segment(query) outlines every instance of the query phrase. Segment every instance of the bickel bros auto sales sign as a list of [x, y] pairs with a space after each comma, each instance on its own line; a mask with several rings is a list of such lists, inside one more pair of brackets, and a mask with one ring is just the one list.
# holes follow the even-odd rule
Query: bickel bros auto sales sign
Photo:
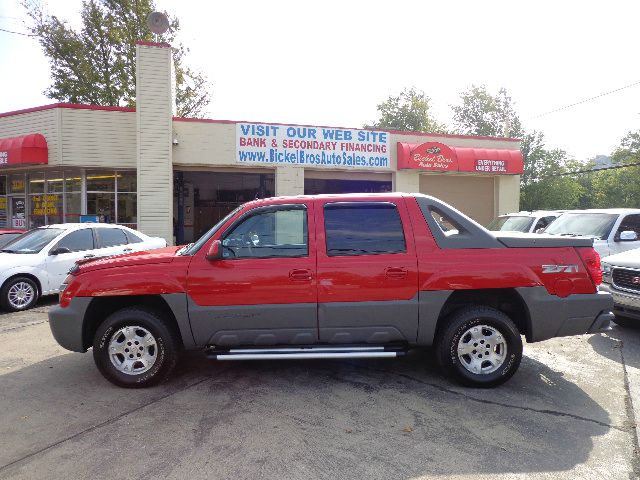
[[377, 131], [325, 127], [248, 123], [237, 123], [236, 128], [236, 162], [244, 164], [296, 165], [314, 167], [372, 169], [390, 169], [389, 133]]

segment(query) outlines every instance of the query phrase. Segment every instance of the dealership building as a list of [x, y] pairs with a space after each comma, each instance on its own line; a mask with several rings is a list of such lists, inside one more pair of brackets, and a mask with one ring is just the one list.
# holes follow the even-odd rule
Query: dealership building
[[400, 191], [430, 194], [448, 202], [484, 225], [497, 215], [519, 209], [519, 182], [524, 164], [517, 139], [387, 131], [258, 122], [183, 118], [175, 117], [175, 86], [170, 45], [139, 42], [137, 48], [136, 108], [108, 107], [72, 104], [55, 104], [0, 114], [0, 227], [32, 228], [46, 224], [85, 221], [103, 221], [128, 225], [145, 233], [166, 238], [169, 243], [193, 241], [236, 206], [251, 199], [279, 195]]

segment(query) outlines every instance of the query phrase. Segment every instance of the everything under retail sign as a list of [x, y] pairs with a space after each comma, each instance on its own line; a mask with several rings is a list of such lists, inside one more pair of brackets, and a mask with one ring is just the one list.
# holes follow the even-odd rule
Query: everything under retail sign
[[390, 169], [389, 132], [323, 127], [250, 123], [236, 123], [236, 162], [244, 164], [296, 165], [314, 167], [370, 169]]

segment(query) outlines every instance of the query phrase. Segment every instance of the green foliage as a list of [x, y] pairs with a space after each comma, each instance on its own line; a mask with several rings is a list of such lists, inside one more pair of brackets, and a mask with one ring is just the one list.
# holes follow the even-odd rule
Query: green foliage
[[483, 136], [508, 137], [521, 137], [523, 133], [521, 123], [515, 112], [513, 102], [504, 88], [500, 89], [497, 95], [493, 95], [487, 91], [485, 85], [479, 86], [472, 85], [468, 90], [461, 93], [462, 105], [452, 106], [454, 113], [453, 119], [457, 130], [462, 134]]
[[429, 105], [430, 99], [423, 91], [419, 91], [413, 88], [405, 89], [397, 96], [391, 96], [385, 101], [377, 105], [377, 109], [380, 114], [379, 120], [372, 125], [365, 125], [365, 128], [375, 128], [416, 132], [446, 133], [446, 127], [432, 118], [429, 112]]
[[522, 210], [555, 209], [574, 209], [579, 207], [585, 191], [577, 176], [562, 174], [579, 170], [584, 166], [577, 161], [567, 159], [566, 152], [558, 149], [548, 151], [545, 146], [543, 133], [535, 131], [529, 134], [524, 135], [521, 144], [524, 160], [524, 170], [521, 179], [521, 201], [520, 206]]
[[[115, 106], [135, 106], [135, 62], [136, 40], [154, 41], [153, 35], [146, 26], [146, 16], [156, 8], [152, 0], [83, 0], [81, 13], [82, 27], [79, 32], [72, 29], [67, 22], [45, 12], [38, 0], [23, 0], [23, 4], [32, 22], [31, 33], [37, 36], [45, 54], [49, 59], [51, 67], [51, 84], [44, 93], [50, 98], [65, 102]], [[187, 50], [181, 43], [172, 50], [176, 74], [176, 101], [178, 116], [200, 117], [210, 101], [209, 85], [205, 76], [186, 67], [183, 62]], [[170, 18], [170, 27], [161, 40], [171, 43], [175, 41], [175, 36], [179, 29], [179, 21], [175, 18]]]
[[[590, 174], [590, 178], [592, 193], [592, 208], [610, 208], [619, 207], [640, 208], [640, 166], [635, 166], [605, 170], [599, 170]], [[621, 141], [620, 146], [612, 153], [612, 159], [615, 165], [635, 164], [640, 163], [640, 131], [638, 132], [629, 132]]]

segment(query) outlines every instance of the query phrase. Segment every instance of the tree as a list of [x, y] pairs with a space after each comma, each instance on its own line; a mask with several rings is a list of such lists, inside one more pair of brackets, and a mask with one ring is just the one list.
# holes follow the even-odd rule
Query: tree
[[[72, 29], [67, 22], [47, 13], [37, 0], [22, 0], [32, 24], [30, 30], [38, 39], [45, 54], [49, 59], [51, 67], [51, 84], [44, 92], [46, 97], [65, 102], [113, 106], [135, 106], [135, 62], [136, 40], [153, 41], [153, 35], [146, 26], [146, 16], [156, 8], [152, 0], [83, 0], [81, 13], [82, 27], [79, 31]], [[178, 116], [200, 117], [211, 100], [207, 78], [201, 73], [192, 70], [184, 65], [184, 56], [188, 51], [181, 43], [173, 49], [176, 78], [176, 100]], [[180, 30], [177, 18], [170, 18], [170, 27], [161, 40], [171, 43], [175, 42], [175, 35]]]
[[[592, 187], [592, 204], [594, 208], [638, 208], [640, 204], [640, 166], [634, 164], [640, 163], [640, 131], [636, 132], [629, 132], [621, 141], [619, 146], [611, 155], [614, 165], [622, 167], [606, 170], [597, 170], [590, 174]], [[625, 167], [622, 165], [630, 165]]]
[[380, 114], [379, 120], [372, 125], [365, 125], [365, 128], [374, 128], [416, 132], [445, 133], [447, 130], [445, 126], [437, 122], [429, 113], [430, 105], [430, 98], [422, 91], [418, 91], [413, 87], [409, 89], [405, 89], [397, 96], [389, 96], [387, 100], [377, 105], [377, 109]]
[[520, 205], [523, 210], [554, 209], [577, 209], [584, 194], [584, 188], [576, 175], [566, 175], [566, 173], [577, 171], [584, 167], [581, 163], [574, 160], [567, 159], [566, 152], [560, 149], [546, 150], [543, 133], [535, 131], [522, 137], [521, 148], [524, 159], [524, 170], [521, 179], [521, 200]]
[[504, 88], [500, 89], [497, 95], [490, 94], [484, 85], [478, 87], [473, 85], [468, 90], [461, 93], [462, 105], [452, 106], [454, 123], [460, 134], [500, 137], [504, 136], [511, 137], [521, 137], [524, 133], [519, 119], [515, 112], [513, 103]]

